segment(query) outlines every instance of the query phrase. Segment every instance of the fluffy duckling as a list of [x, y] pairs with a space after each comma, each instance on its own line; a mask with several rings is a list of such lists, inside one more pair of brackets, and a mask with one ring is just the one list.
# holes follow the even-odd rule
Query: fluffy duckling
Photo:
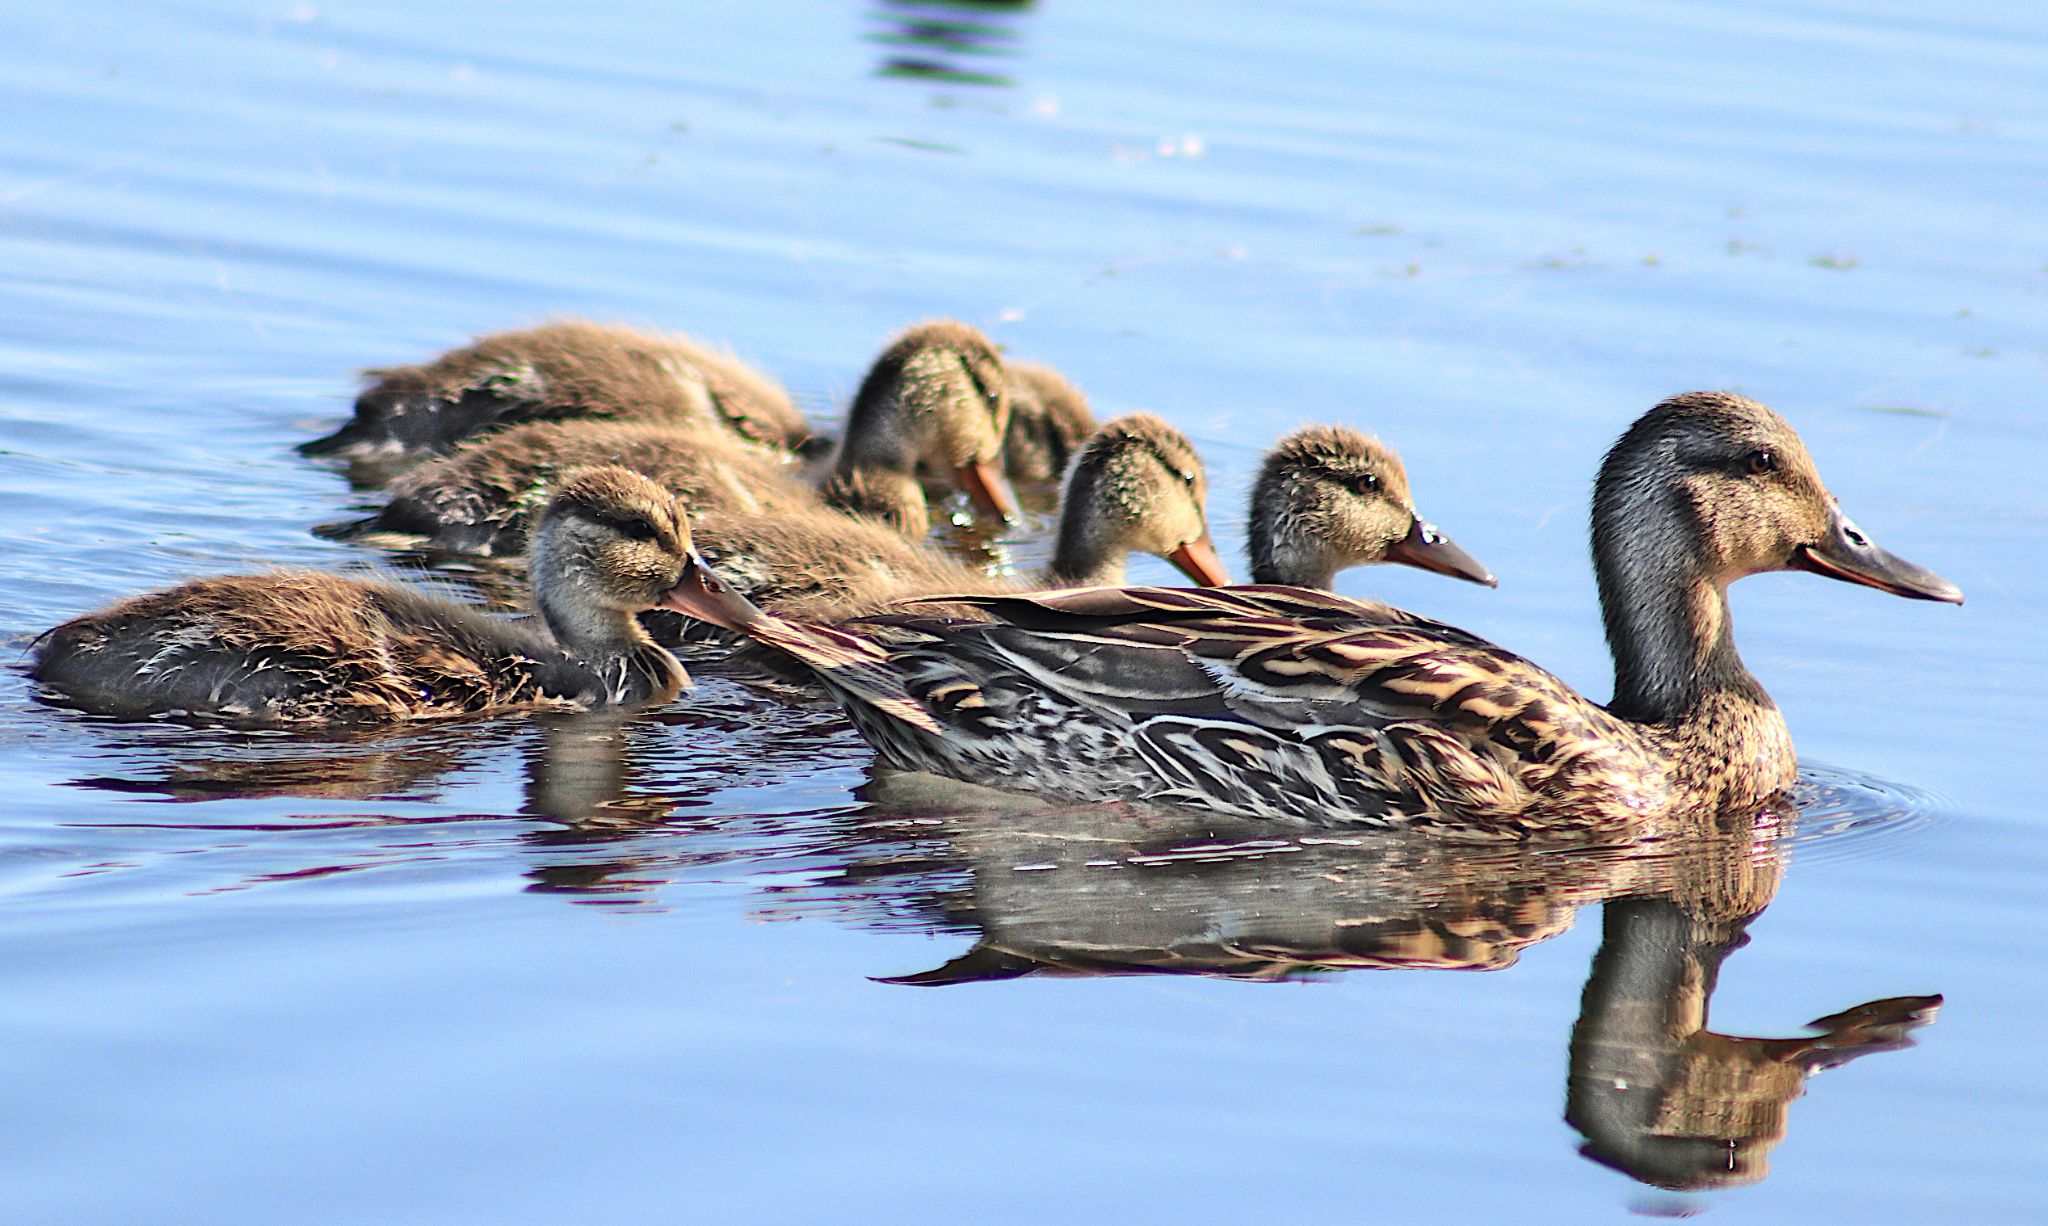
[[1058, 481], [1081, 446], [1097, 427], [1085, 395], [1054, 368], [1038, 364], [1007, 361], [1012, 416], [1004, 436], [1004, 470], [1012, 482], [1044, 484]]
[[1206, 522], [1207, 473], [1191, 442], [1178, 430], [1151, 413], [1134, 413], [1109, 422], [1092, 436], [1077, 457], [1063, 489], [1055, 554], [1043, 577], [1047, 586], [1119, 585], [1124, 582], [1128, 557], [1135, 551], [1167, 559], [1198, 584], [1214, 586], [1230, 580], [1215, 549]]
[[681, 579], [691, 554], [690, 532], [671, 495], [644, 477], [614, 466], [571, 473], [550, 498], [541, 516], [532, 551], [533, 594], [547, 630], [490, 617], [479, 610], [402, 587], [308, 571], [206, 578], [128, 600], [56, 627], [42, 639], [33, 675], [90, 710], [122, 714], [173, 712], [254, 724], [359, 724], [438, 718], [518, 707], [580, 708], [668, 701], [689, 681], [679, 661], [651, 641], [635, 619]]
[[920, 465], [951, 477], [980, 511], [1008, 520], [1017, 518], [1018, 504], [1001, 469], [1003, 439], [1011, 413], [1008, 377], [991, 341], [977, 329], [959, 321], [943, 320], [919, 324], [896, 337], [871, 366], [849, 411], [844, 438], [820, 491], [830, 504], [890, 525], [912, 540], [921, 539], [930, 529], [929, 507], [917, 475]]
[[368, 371], [371, 383], [357, 398], [353, 418], [332, 434], [300, 446], [301, 453], [364, 460], [414, 457], [439, 452], [471, 434], [526, 420], [583, 419], [654, 422], [721, 429], [736, 438], [778, 450], [801, 451], [812, 441], [811, 432], [782, 387], [732, 356], [687, 337], [644, 332], [621, 326], [573, 320], [489, 335], [424, 364]]
[[1745, 575], [1797, 568], [1917, 599], [1962, 602], [1953, 584], [1878, 547], [1840, 511], [1792, 428], [1768, 408], [1735, 394], [1704, 392], [1668, 399], [1638, 420], [1606, 456], [1595, 487], [1592, 539], [1604, 621], [1616, 662], [1616, 696], [1602, 707], [1533, 664], [1471, 634], [1385, 606], [1292, 587], [1112, 589], [965, 599], [992, 620], [981, 622], [902, 616], [841, 628], [807, 625], [761, 612], [700, 564], [662, 602], [800, 659], [844, 707], [885, 765], [1076, 802], [1155, 802], [1320, 824], [1404, 826], [1482, 838], [1604, 834], [1685, 813], [1751, 813], [1794, 781], [1796, 758], [1785, 720], [1735, 651], [1726, 587]]
[[1054, 556], [1044, 574], [1028, 578], [995, 578], [872, 523], [834, 515], [752, 515], [710, 511], [692, 517], [700, 553], [751, 598], [769, 609], [808, 620], [838, 621], [882, 611], [901, 598], [935, 592], [1004, 592], [1030, 585], [1121, 582], [1130, 553], [1143, 551], [1167, 560], [1201, 585], [1229, 582], [1210, 540], [1204, 512], [1206, 477], [1200, 459], [1184, 435], [1154, 415], [1137, 413], [1108, 423], [1087, 442], [1068, 481]]
[[741, 513], [796, 513], [819, 506], [814, 492], [761, 450], [716, 434], [656, 424], [626, 422], [548, 421], [519, 424], [462, 442], [449, 453], [412, 468], [392, 482], [385, 506], [369, 518], [315, 529], [322, 536], [489, 557], [524, 557], [532, 522], [560, 474], [590, 465], [617, 464], [651, 479], [693, 509], [714, 508]]
[[1302, 428], [1283, 439], [1265, 458], [1251, 493], [1247, 540], [1253, 582], [1333, 589], [1336, 573], [1349, 567], [1383, 561], [1401, 563], [1491, 586], [1498, 586], [1490, 572], [1416, 512], [1404, 465], [1392, 448], [1347, 426], [1325, 425]]

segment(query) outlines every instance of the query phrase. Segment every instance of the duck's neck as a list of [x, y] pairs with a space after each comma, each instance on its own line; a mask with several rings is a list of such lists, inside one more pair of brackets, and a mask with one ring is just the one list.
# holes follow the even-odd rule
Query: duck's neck
[[1255, 526], [1248, 547], [1253, 584], [1288, 584], [1332, 591], [1338, 567], [1327, 551], [1304, 547], [1298, 543], [1279, 539], [1269, 533], [1259, 533]]
[[1079, 501], [1069, 498], [1069, 506], [1080, 512], [1062, 515], [1053, 558], [1046, 572], [1047, 582], [1054, 586], [1122, 586], [1126, 582], [1128, 551], [1113, 544]]
[[571, 582], [536, 582], [535, 601], [552, 635], [568, 655], [597, 678], [609, 703], [632, 703], [673, 698], [690, 679], [678, 660], [648, 636], [635, 616], [592, 601]]
[[1339, 566], [1331, 550], [1320, 543], [1314, 533], [1303, 530], [1298, 520], [1283, 509], [1287, 499], [1286, 477], [1270, 472], [1262, 474], [1251, 499], [1247, 530], [1247, 548], [1253, 584], [1286, 584], [1332, 590]]
[[1711, 698], [1733, 697], [1768, 708], [1771, 702], [1743, 664], [1734, 642], [1725, 585], [1703, 574], [1684, 549], [1640, 549], [1622, 553], [1601, 547], [1612, 542], [1596, 542], [1605, 628], [1616, 666], [1616, 688], [1610, 710], [1628, 719], [1648, 723], [1683, 723], [1699, 714]]

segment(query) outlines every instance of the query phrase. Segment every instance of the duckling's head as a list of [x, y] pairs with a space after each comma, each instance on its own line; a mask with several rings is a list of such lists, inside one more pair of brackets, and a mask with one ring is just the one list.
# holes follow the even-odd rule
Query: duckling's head
[[[1720, 587], [1748, 574], [1799, 568], [1912, 598], [1962, 603], [1961, 591], [1938, 575], [1878, 548], [1844, 513], [1823, 482], [1796, 431], [1772, 410], [1748, 398], [1728, 392], [1691, 392], [1666, 400], [1638, 419], [1608, 453], [1595, 484], [1593, 548], [1603, 576], [1656, 575], [1664, 579], [1701, 581]], [[1610, 602], [1622, 596], [1617, 585], [1605, 584], [1602, 600]]]
[[1017, 518], [1017, 502], [1001, 470], [1003, 439], [1011, 414], [1007, 375], [992, 342], [976, 328], [959, 321], [942, 320], [919, 324], [898, 336], [872, 365], [850, 409], [838, 471], [873, 469], [909, 476], [921, 465], [950, 474], [981, 511], [1008, 519]]
[[1086, 396], [1055, 369], [1040, 364], [1009, 362], [1007, 366], [1012, 413], [1004, 439], [1004, 467], [1008, 476], [1018, 481], [1049, 481], [1057, 479], [1096, 426]]
[[681, 580], [693, 550], [688, 525], [674, 497], [660, 485], [623, 467], [611, 465], [574, 470], [558, 482], [542, 511], [532, 537], [530, 574], [538, 607], [559, 641], [579, 655], [592, 658], [645, 641], [632, 615], [654, 607]]
[[1254, 582], [1330, 588], [1337, 572], [1352, 566], [1383, 561], [1398, 562], [1496, 587], [1492, 574], [1416, 512], [1404, 466], [1396, 453], [1378, 440], [1346, 426], [1322, 425], [1303, 428], [1286, 437], [1267, 455], [1252, 491], [1248, 534]]
[[1206, 476], [1201, 460], [1186, 437], [1156, 415], [1137, 413], [1115, 419], [1096, 432], [1078, 454], [1063, 492], [1061, 521], [1052, 571], [1056, 582], [1083, 585], [1122, 583], [1125, 560], [1134, 551], [1148, 552], [1172, 562], [1199, 585], [1219, 585], [1230, 581], [1211, 540], [1205, 516]]

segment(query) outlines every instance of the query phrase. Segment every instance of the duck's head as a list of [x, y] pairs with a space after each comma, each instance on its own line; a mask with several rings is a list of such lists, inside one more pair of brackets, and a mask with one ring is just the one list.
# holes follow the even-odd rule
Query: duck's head
[[1647, 570], [1674, 572], [1721, 587], [1745, 575], [1780, 570], [1805, 570], [1912, 598], [1962, 603], [1962, 591], [1934, 573], [1883, 550], [1854, 524], [1828, 491], [1797, 433], [1770, 408], [1729, 392], [1691, 392], [1666, 400], [1638, 419], [1608, 453], [1597, 478], [1594, 506], [1594, 552], [1603, 574]]
[[1012, 412], [1004, 440], [1004, 468], [1013, 480], [1048, 481], [1057, 479], [1096, 426], [1086, 396], [1060, 373], [1049, 366], [1014, 361], [1007, 363]]
[[1199, 456], [1183, 434], [1153, 414], [1137, 413], [1115, 419], [1094, 433], [1080, 452], [1066, 481], [1053, 571], [1058, 581], [1080, 584], [1120, 584], [1127, 555], [1142, 550], [1170, 561], [1197, 584], [1213, 586], [1230, 582], [1210, 537], [1205, 512], [1206, 474]]
[[680, 581], [693, 553], [688, 525], [674, 497], [660, 485], [623, 467], [610, 465], [572, 471], [558, 482], [541, 513], [532, 538], [530, 573], [537, 605], [558, 639], [577, 653], [594, 656], [619, 645], [622, 639], [635, 641], [633, 614], [659, 606], [664, 594]]
[[840, 470], [867, 469], [909, 478], [921, 466], [947, 473], [982, 512], [1016, 520], [1019, 507], [1002, 470], [1003, 440], [1011, 414], [1008, 378], [993, 344], [977, 329], [960, 321], [942, 320], [916, 325], [895, 338], [871, 367], [850, 409]]
[[1498, 584], [1489, 571], [1416, 512], [1404, 466], [1394, 451], [1376, 439], [1344, 426], [1324, 425], [1303, 428], [1284, 438], [1266, 457], [1252, 492], [1248, 533], [1254, 581], [1330, 588], [1337, 572], [1363, 563], [1397, 562], [1491, 586]]

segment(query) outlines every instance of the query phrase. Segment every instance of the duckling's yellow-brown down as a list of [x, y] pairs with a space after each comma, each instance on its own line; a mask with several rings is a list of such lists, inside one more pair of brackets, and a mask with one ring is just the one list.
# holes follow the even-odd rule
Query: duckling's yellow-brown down
[[533, 328], [492, 334], [423, 364], [368, 371], [371, 382], [358, 398], [352, 419], [334, 433], [301, 446], [303, 453], [370, 461], [433, 455], [469, 435], [529, 420], [593, 420], [649, 422], [718, 430], [745, 441], [789, 452], [804, 449], [813, 436], [781, 386], [728, 354], [685, 336], [649, 333], [614, 325], [568, 320]]
[[614, 467], [571, 473], [546, 504], [534, 541], [531, 573], [546, 631], [399, 586], [308, 571], [206, 578], [128, 600], [54, 628], [40, 644], [34, 676], [88, 709], [117, 713], [169, 712], [257, 724], [356, 724], [435, 718], [515, 707], [582, 707], [667, 701], [688, 681], [680, 664], [642, 631], [634, 615], [653, 606], [682, 576], [692, 548], [688, 529], [671, 495], [642, 476]]

